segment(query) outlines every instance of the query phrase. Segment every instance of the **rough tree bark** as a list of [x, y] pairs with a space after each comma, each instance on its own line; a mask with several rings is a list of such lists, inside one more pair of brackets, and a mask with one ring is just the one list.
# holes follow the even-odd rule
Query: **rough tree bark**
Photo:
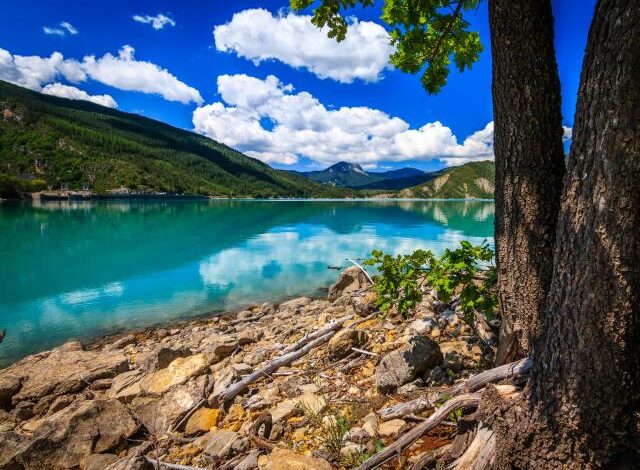
[[499, 297], [502, 313], [502, 325], [496, 361], [498, 365], [514, 361], [527, 355], [529, 341], [535, 334], [551, 279], [556, 226], [565, 167], [562, 134], [560, 86], [554, 48], [553, 19], [550, 0], [489, 0], [493, 72], [494, 146], [496, 169], [496, 194], [495, 234]]
[[640, 406], [640, 200], [638, 192], [640, 172], [640, 7], [636, 0], [598, 0], [590, 30], [582, 72], [573, 137], [573, 143], [558, 225], [553, 277], [549, 299], [532, 355], [534, 364], [526, 393], [527, 398], [515, 415], [518, 421], [509, 423], [513, 416], [504, 415], [498, 434], [499, 468], [609, 468], [640, 468], [623, 465], [622, 460], [630, 460], [628, 450], [634, 449], [635, 415]]

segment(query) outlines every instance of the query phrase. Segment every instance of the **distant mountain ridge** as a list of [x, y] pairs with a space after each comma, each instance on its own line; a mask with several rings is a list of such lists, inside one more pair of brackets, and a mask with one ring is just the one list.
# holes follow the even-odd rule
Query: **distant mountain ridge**
[[430, 179], [430, 174], [421, 170], [409, 167], [383, 172], [373, 172], [364, 170], [359, 164], [343, 161], [335, 164], [323, 170], [306, 172], [300, 172], [299, 174], [313, 181], [324, 184], [342, 188], [380, 190], [393, 190], [402, 189], [420, 184]]
[[495, 165], [493, 161], [472, 162], [457, 166], [447, 168], [435, 173], [431, 174], [432, 178], [425, 183], [395, 193], [390, 197], [409, 198], [444, 199], [490, 199], [494, 198], [495, 176]]
[[28, 193], [32, 182], [37, 181], [33, 188], [45, 186], [64, 187], [73, 190], [89, 186], [95, 193], [121, 189], [128, 191], [204, 195], [220, 197], [350, 197], [356, 192], [315, 183], [292, 173], [274, 169], [266, 164], [201, 135], [141, 116], [116, 110], [85, 101], [74, 100], [44, 95], [0, 80], [0, 197], [15, 195], [17, 186]]

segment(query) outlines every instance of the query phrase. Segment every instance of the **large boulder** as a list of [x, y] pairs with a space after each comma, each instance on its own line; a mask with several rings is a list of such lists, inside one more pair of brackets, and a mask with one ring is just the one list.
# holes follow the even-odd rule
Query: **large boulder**
[[43, 420], [28, 443], [19, 450], [16, 460], [27, 468], [67, 469], [76, 468], [81, 461], [96, 453], [104, 453], [116, 448], [122, 444], [140, 428], [125, 406], [116, 400], [97, 399], [83, 402], [76, 402], [59, 412]]
[[351, 348], [362, 348], [369, 340], [368, 335], [364, 330], [354, 329], [347, 329], [337, 333], [328, 343], [328, 352], [331, 359], [338, 360], [343, 358], [353, 352]]
[[332, 302], [336, 300], [344, 294], [369, 286], [369, 282], [367, 278], [360, 268], [353, 266], [344, 270], [340, 275], [337, 281], [329, 289], [328, 296], [328, 300]]
[[[5, 369], [0, 372], [0, 382], [7, 385], [0, 385], [6, 406], [7, 399], [11, 394], [11, 406], [15, 407], [19, 402], [27, 402], [35, 404], [34, 409], [46, 412], [50, 403], [57, 397], [63, 395], [77, 393], [83, 390], [91, 383], [97, 380], [113, 377], [129, 369], [129, 364], [125, 355], [120, 351], [86, 351], [80, 342], [71, 342], [50, 351], [30, 356]], [[38, 402], [44, 399], [47, 403], [43, 406], [37, 407]], [[16, 390], [16, 379], [20, 382], [19, 390]]]
[[405, 345], [383, 357], [376, 369], [376, 384], [377, 388], [380, 393], [392, 393], [396, 391], [398, 387], [411, 381], [423, 374], [427, 370], [443, 363], [443, 356], [439, 346], [434, 340], [421, 336], [412, 336]]
[[290, 450], [277, 447], [268, 455], [258, 457], [258, 466], [260, 470], [330, 470], [333, 468], [330, 463], [323, 459], [298, 454]]
[[130, 449], [126, 456], [102, 469], [105, 470], [155, 470], [156, 466], [149, 462], [144, 456], [153, 449], [153, 445], [149, 441], [134, 448]]

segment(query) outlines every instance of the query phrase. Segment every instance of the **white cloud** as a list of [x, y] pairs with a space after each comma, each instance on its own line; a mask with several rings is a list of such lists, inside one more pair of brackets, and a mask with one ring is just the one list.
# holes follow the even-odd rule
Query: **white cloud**
[[135, 48], [125, 44], [120, 50], [118, 56], [108, 53], [100, 58], [93, 56], [87, 56], [83, 59], [82, 68], [90, 78], [122, 90], [135, 91], [152, 94], [158, 94], [170, 101], [176, 101], [186, 104], [190, 102], [201, 104], [203, 100], [198, 90], [187, 85], [179, 80], [167, 70], [161, 68], [154, 63], [136, 60], [134, 56]]
[[146, 15], [135, 15], [132, 17], [134, 21], [139, 22], [145, 24], [151, 24], [154, 30], [159, 30], [163, 29], [166, 25], [175, 26], [176, 22], [172, 18], [161, 13], [154, 16]]
[[382, 26], [372, 22], [353, 20], [348, 30], [345, 40], [339, 43], [334, 39], [328, 38], [326, 30], [315, 27], [311, 22], [311, 16], [304, 16], [293, 14], [274, 16], [267, 10], [258, 8], [245, 10], [235, 14], [229, 23], [214, 27], [214, 36], [216, 48], [224, 52], [235, 52], [238, 56], [251, 60], [256, 64], [266, 60], [277, 60], [296, 68], [305, 68], [321, 78], [329, 78], [345, 83], [350, 83], [357, 79], [372, 82], [380, 80], [382, 71], [388, 66], [389, 55], [394, 51], [388, 34]]
[[68, 22], [66, 21], [64, 21], [60, 23], [60, 26], [66, 30], [69, 34], [74, 35], [78, 34], [79, 31]]
[[564, 126], [563, 124], [563, 142], [571, 141], [572, 139], [572, 127]]
[[90, 95], [84, 91], [72, 86], [65, 85], [60, 83], [54, 83], [45, 86], [42, 90], [43, 93], [55, 96], [77, 100], [83, 100], [88, 101], [108, 107], [113, 108], [117, 108], [117, 104], [111, 95]]
[[71, 60], [65, 60], [62, 54], [58, 52], [54, 52], [50, 57], [26, 56], [12, 55], [8, 50], [0, 49], [0, 79], [34, 90], [40, 90], [43, 85], [61, 76], [74, 83], [85, 80], [86, 76], [78, 62]]
[[63, 29], [57, 28], [48, 27], [44, 26], [43, 28], [43, 32], [48, 35], [53, 35], [64, 36], [67, 34], [66, 33]]
[[70, 23], [66, 21], [60, 23], [55, 27], [50, 27], [44, 26], [43, 29], [44, 33], [50, 35], [66, 36], [66, 34], [76, 35], [79, 31]]
[[168, 71], [151, 62], [136, 60], [134, 56], [135, 51], [133, 47], [126, 45], [121, 48], [117, 56], [108, 53], [98, 58], [94, 56], [85, 56], [83, 60], [65, 59], [61, 53], [55, 52], [49, 57], [11, 55], [9, 51], [0, 48], [0, 79], [38, 91], [46, 84], [56, 81], [61, 77], [73, 83], [83, 82], [89, 78], [118, 89], [159, 95], [170, 101], [176, 101], [186, 104], [192, 102], [200, 104], [204, 101], [198, 90], [185, 84]]
[[294, 164], [302, 156], [322, 164], [331, 164], [343, 160], [369, 165], [382, 161], [430, 160], [437, 159], [452, 164], [493, 157], [493, 123], [470, 135], [460, 144], [451, 129], [437, 121], [413, 130], [403, 119], [390, 116], [379, 110], [366, 107], [345, 107], [330, 109], [306, 91], [294, 93], [293, 86], [282, 84], [276, 76], [269, 76], [263, 80], [245, 75], [223, 75], [218, 77], [217, 84], [222, 101], [197, 108], [193, 114], [193, 123], [196, 131], [269, 163]]

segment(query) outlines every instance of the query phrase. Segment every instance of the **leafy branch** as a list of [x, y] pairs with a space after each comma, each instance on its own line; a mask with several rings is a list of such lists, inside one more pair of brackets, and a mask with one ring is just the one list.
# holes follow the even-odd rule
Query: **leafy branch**
[[423, 285], [429, 285], [435, 290], [440, 300], [449, 304], [455, 295], [459, 295], [459, 306], [467, 323], [474, 324], [476, 312], [482, 312], [487, 316], [491, 316], [498, 301], [493, 288], [496, 283], [496, 270], [491, 266], [484, 273], [479, 272], [493, 260], [493, 253], [486, 241], [477, 247], [466, 241], [462, 241], [456, 250], [446, 249], [441, 256], [437, 258], [430, 250], [417, 250], [411, 254], [394, 256], [375, 249], [364, 263], [377, 268], [378, 274], [375, 279], [374, 289], [377, 294], [377, 306], [384, 312], [388, 312], [394, 307], [402, 317], [409, 318], [411, 310], [423, 299]]

